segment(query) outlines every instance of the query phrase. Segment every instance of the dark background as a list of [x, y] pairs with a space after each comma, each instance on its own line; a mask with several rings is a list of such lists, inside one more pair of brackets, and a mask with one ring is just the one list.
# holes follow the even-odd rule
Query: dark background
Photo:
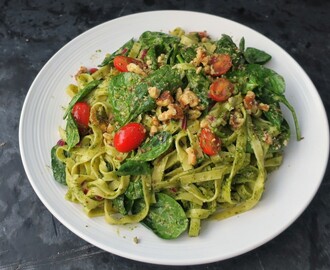
[[[0, 165], [0, 269], [156, 269], [155, 265], [132, 261], [106, 252], [80, 239], [55, 219], [40, 201], [29, 183], [21, 162], [18, 140], [18, 130], [20, 113], [25, 97], [32, 82], [42, 67], [57, 50], [81, 33], [103, 22], [125, 15], [145, 11], [169, 9], [199, 11], [221, 16], [244, 24], [260, 32], [278, 44], [294, 57], [312, 79], [324, 103], [329, 118], [330, 108], [329, 99], [330, 33], [330, 1], [324, 0], [287, 1], [283, 0], [263, 1], [243, 1], [152, 0], [124, 1], [126, 0], [98, 1], [21, 1], [17, 0], [9, 1], [0, 0]], [[330, 269], [330, 174], [328, 165], [325, 177], [318, 192], [306, 211], [284, 232], [266, 244], [241, 256], [220, 262], [205, 265], [180, 267], [157, 266], [157, 269], [318, 269]]]

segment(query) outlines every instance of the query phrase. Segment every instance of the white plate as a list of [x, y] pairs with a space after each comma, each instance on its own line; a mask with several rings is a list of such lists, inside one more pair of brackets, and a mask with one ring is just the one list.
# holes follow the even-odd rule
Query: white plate
[[[25, 170], [33, 188], [41, 200], [53, 215], [69, 229], [82, 238], [100, 248], [123, 257], [150, 263], [173, 265], [188, 265], [206, 263], [226, 259], [249, 251], [272, 239], [288, 227], [303, 211], [314, 196], [321, 182], [327, 165], [329, 144], [328, 122], [322, 102], [313, 84], [301, 67], [282, 49], [266, 37], [247, 27], [232, 21], [212, 15], [183, 11], [158, 11], [135, 14], [123, 17], [102, 24], [82, 34], [70, 42], [52, 57], [39, 73], [31, 86], [22, 109], [19, 131], [20, 150]], [[295, 133], [292, 129], [292, 139], [286, 151], [283, 166], [269, 177], [264, 195], [260, 203], [251, 211], [220, 222], [208, 222], [203, 224], [200, 237], [190, 238], [185, 235], [176, 240], [162, 240], [141, 225], [131, 226], [110, 226], [101, 218], [88, 219], [78, 205], [69, 202], [64, 199], [66, 188], [53, 180], [50, 164], [50, 149], [59, 139], [58, 126], [65, 126], [62, 120], [63, 112], [62, 106], [68, 104], [69, 98], [65, 93], [66, 86], [73, 81], [72, 77], [82, 64], [92, 68], [102, 61], [106, 53], [114, 51], [132, 37], [136, 38], [143, 32], [147, 30], [168, 32], [178, 26], [190, 31], [200, 31], [207, 30], [213, 38], [219, 38], [222, 32], [232, 36], [236, 43], [244, 35], [247, 46], [257, 47], [270, 53], [273, 57], [269, 66], [284, 76], [287, 86], [286, 96], [295, 108], [299, 118], [304, 139], [298, 143], [295, 139]], [[291, 115], [285, 109], [285, 115], [292, 127]], [[138, 245], [133, 242], [134, 236], [140, 239]]]

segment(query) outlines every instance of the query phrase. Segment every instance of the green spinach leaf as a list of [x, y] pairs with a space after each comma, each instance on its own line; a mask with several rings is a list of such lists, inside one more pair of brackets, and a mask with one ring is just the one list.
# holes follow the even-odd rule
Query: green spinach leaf
[[139, 41], [140, 42], [142, 47], [148, 47], [146, 48], [154, 47], [158, 45], [161, 45], [167, 48], [168, 52], [170, 49], [172, 45], [173, 47], [173, 44], [177, 44], [180, 42], [180, 38], [175, 36], [171, 36], [167, 34], [161, 32], [157, 32], [147, 31], [140, 36]]
[[[179, 237], [183, 232], [187, 230], [188, 224], [188, 220], [184, 211], [180, 204], [176, 200], [169, 196], [165, 194], [161, 193], [156, 193], [156, 203], [151, 205], [150, 206], [149, 212], [145, 219], [141, 223], [153, 231], [158, 237], [165, 239], [174, 239]], [[133, 211], [136, 212], [143, 208], [144, 204], [143, 200], [138, 200], [133, 207]]]
[[148, 141], [144, 143], [141, 147], [141, 153], [138, 154], [129, 160], [142, 161], [150, 161], [155, 159], [168, 150], [172, 144], [173, 140], [171, 133], [164, 131], [159, 133], [158, 133], [154, 136]]
[[116, 173], [118, 176], [133, 175], [143, 175], [150, 174], [151, 172], [150, 166], [149, 163], [141, 161], [129, 160], [128, 160], [120, 166]]
[[197, 74], [195, 70], [188, 70], [186, 74], [186, 76], [188, 80], [188, 87], [197, 95], [200, 100], [202, 105], [204, 105], [206, 109], [207, 108], [209, 104], [209, 100], [208, 95], [209, 91], [210, 81], [202, 74], [201, 73]]
[[80, 137], [78, 127], [71, 113], [69, 113], [67, 117], [66, 130], [65, 128], [66, 136], [66, 142], [68, 146], [68, 150], [69, 150], [76, 145], [80, 141]]
[[164, 65], [154, 72], [149, 75], [149, 76], [145, 78], [144, 82], [149, 86], [154, 86], [157, 88], [162, 92], [166, 90], [172, 91], [177, 89], [177, 88], [182, 86], [182, 82], [180, 74], [177, 69], [173, 69], [168, 65]]
[[137, 98], [135, 95], [135, 88], [137, 84], [141, 81], [141, 76], [134, 73], [128, 72], [123, 72], [114, 77], [110, 81], [108, 89], [109, 91], [109, 102], [113, 112], [115, 119], [121, 126], [129, 122], [132, 111], [134, 112], [132, 105], [136, 103]]
[[125, 194], [126, 197], [131, 200], [135, 200], [138, 199], [143, 198], [143, 187], [140, 179], [135, 181], [131, 181], [124, 194]]
[[264, 64], [268, 62], [271, 58], [271, 55], [261, 50], [254, 48], [249, 47], [245, 49], [244, 56], [247, 62], [253, 64]]
[[56, 155], [56, 151], [58, 147], [58, 145], [55, 145], [51, 150], [51, 167], [53, 172], [54, 178], [56, 181], [64, 185], [68, 185], [66, 183], [66, 174], [65, 170], [66, 166], [65, 163], [58, 159]]

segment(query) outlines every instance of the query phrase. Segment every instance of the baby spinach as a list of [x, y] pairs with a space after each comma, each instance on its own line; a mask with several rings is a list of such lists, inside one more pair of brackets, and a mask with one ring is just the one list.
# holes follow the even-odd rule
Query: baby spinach
[[64, 185], [66, 185], [66, 174], [65, 169], [66, 167], [65, 163], [58, 159], [56, 155], [56, 151], [58, 147], [58, 145], [55, 145], [51, 150], [51, 167], [53, 172], [54, 178], [56, 181]]
[[170, 65], [164, 65], [157, 70], [150, 74], [149, 76], [145, 78], [144, 82], [146, 82], [148, 86], [154, 86], [160, 90], [162, 91], [160, 92], [167, 90], [172, 91], [176, 89], [182, 85], [182, 80], [180, 74], [176, 69], [172, 69]]
[[205, 108], [207, 108], [209, 103], [209, 101], [208, 97], [210, 81], [202, 74], [201, 73], [197, 74], [195, 70], [189, 70], [186, 72], [186, 76], [188, 80], [188, 87], [190, 87], [193, 92], [197, 95], [200, 100], [201, 104], [205, 106]]
[[126, 208], [125, 201], [125, 197], [122, 193], [122, 195], [118, 196], [114, 199], [112, 201], [113, 206], [116, 210], [119, 213], [123, 215], [129, 214], [128, 213], [128, 212]]
[[161, 32], [157, 32], [147, 31], [140, 36], [139, 41], [140, 42], [142, 47], [149, 47], [147, 48], [153, 47], [159, 45], [165, 46], [169, 51], [173, 44], [177, 44], [180, 42], [180, 38], [175, 36], [171, 36], [167, 34]]
[[131, 181], [128, 186], [124, 194], [121, 195], [116, 197], [112, 202], [114, 207], [117, 211], [119, 213], [123, 215], [126, 215], [131, 210], [135, 200], [142, 198], [143, 198], [143, 187], [141, 182], [140, 179], [139, 180]]
[[158, 133], [154, 136], [148, 141], [145, 142], [141, 147], [141, 152], [129, 160], [142, 161], [150, 161], [155, 159], [168, 150], [172, 144], [173, 140], [171, 133], [164, 131], [159, 133]]
[[135, 181], [131, 181], [128, 186], [128, 187], [124, 193], [127, 198], [131, 200], [135, 200], [138, 199], [143, 198], [143, 188], [141, 180], [137, 180]]
[[67, 117], [66, 130], [65, 128], [66, 136], [66, 142], [68, 146], [68, 150], [69, 150], [73, 147], [78, 143], [79, 143], [80, 139], [79, 131], [76, 123], [71, 113], [69, 113]]
[[[141, 223], [153, 231], [158, 237], [165, 239], [174, 239], [179, 237], [183, 232], [187, 230], [188, 224], [188, 220], [184, 211], [180, 204], [174, 199], [168, 195], [161, 193], [156, 193], [156, 203], [150, 205], [149, 213], [146, 217]], [[143, 200], [138, 200], [133, 207], [133, 211], [136, 212], [143, 208], [144, 204]]]
[[269, 110], [264, 112], [263, 112], [266, 118], [276, 127], [277, 127], [279, 131], [283, 120], [283, 115], [278, 103], [273, 103], [275, 104], [269, 104]]
[[115, 119], [121, 126], [125, 124], [130, 120], [133, 109], [133, 105], [138, 101], [134, 93], [136, 85], [141, 81], [141, 76], [134, 73], [128, 72], [123, 72], [114, 77], [110, 81], [108, 89], [109, 93], [109, 102], [113, 112]]
[[133, 175], [143, 175], [150, 174], [151, 172], [150, 166], [149, 163], [141, 161], [129, 160], [128, 160], [120, 166], [116, 173], [118, 176]]
[[261, 50], [254, 48], [249, 47], [245, 49], [244, 56], [247, 62], [253, 64], [264, 64], [268, 62], [271, 58], [271, 55]]

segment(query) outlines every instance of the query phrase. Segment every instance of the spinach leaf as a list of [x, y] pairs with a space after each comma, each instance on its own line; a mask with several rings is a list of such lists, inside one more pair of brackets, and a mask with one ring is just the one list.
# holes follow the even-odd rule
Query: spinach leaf
[[80, 139], [79, 131], [76, 123], [71, 113], [69, 113], [67, 117], [66, 130], [65, 128], [66, 136], [66, 142], [68, 146], [68, 150], [69, 150], [73, 147], [78, 143], [79, 143]]
[[128, 213], [128, 212], [125, 206], [125, 197], [122, 193], [122, 195], [118, 196], [114, 199], [112, 201], [113, 206], [116, 210], [119, 213], [123, 215], [129, 214]]
[[277, 152], [281, 152], [287, 144], [290, 138], [291, 133], [290, 132], [290, 128], [286, 120], [284, 118], [281, 126], [280, 134], [273, 139], [273, 143], [270, 146], [268, 151], [271, 153]]
[[158, 45], [162, 45], [163, 46], [169, 51], [171, 47], [173, 44], [177, 44], [180, 42], [180, 38], [175, 36], [171, 36], [167, 34], [160, 32], [156, 32], [146, 31], [140, 36], [139, 41], [140, 42], [142, 47], [148, 47], [146, 48], [154, 47]]
[[141, 76], [134, 73], [128, 72], [123, 72], [114, 77], [110, 81], [108, 89], [109, 93], [109, 102], [113, 112], [115, 120], [121, 125], [123, 125], [129, 122], [131, 113], [133, 111], [132, 104], [134, 104], [136, 99], [137, 99], [134, 94], [136, 85], [141, 81]]
[[188, 80], [188, 87], [197, 95], [200, 100], [201, 104], [205, 106], [205, 108], [207, 108], [209, 103], [208, 95], [209, 91], [209, 87], [210, 83], [208, 79], [202, 74], [201, 73], [197, 74], [195, 70], [188, 70], [186, 74], [186, 76]]
[[[156, 203], [151, 205], [150, 206], [149, 212], [145, 219], [141, 223], [153, 231], [158, 237], [165, 239], [174, 239], [179, 237], [183, 232], [187, 230], [188, 224], [188, 220], [184, 211], [180, 204], [176, 200], [169, 196], [165, 194], [161, 193], [156, 193]], [[143, 200], [138, 200], [133, 207], [133, 211], [136, 212], [143, 208], [144, 204]]]
[[280, 130], [283, 119], [283, 117], [282, 112], [278, 103], [272, 103], [274, 104], [269, 104], [269, 110], [263, 112], [265, 116], [274, 126]]
[[259, 97], [261, 101], [268, 104], [281, 102], [282, 103], [289, 109], [292, 115], [294, 121], [296, 132], [296, 137], [298, 141], [302, 139], [299, 123], [298, 118], [297, 116], [294, 108], [289, 102], [284, 95], [285, 94], [278, 94], [271, 91], [270, 89], [266, 88], [264, 89], [258, 93], [258, 97]]
[[125, 194], [126, 197], [131, 200], [135, 200], [138, 199], [143, 198], [143, 188], [142, 184], [140, 180], [136, 180], [138, 181], [131, 181], [128, 186], [124, 194]]
[[153, 48], [149, 48], [146, 55], [146, 59], [149, 63], [150, 61], [150, 65], [149, 65], [151, 70], [157, 70], [158, 68], [157, 56], [155, 47], [151, 47]]
[[53, 172], [54, 178], [56, 181], [64, 185], [68, 185], [66, 183], [66, 174], [65, 170], [66, 166], [65, 163], [58, 159], [56, 155], [56, 151], [58, 147], [58, 145], [55, 145], [51, 150], [51, 167]]
[[106, 57], [105, 58], [99, 66], [99, 67], [103, 67], [104, 66], [112, 63], [115, 56], [120, 55], [122, 55], [127, 56], [130, 51], [132, 48], [134, 44], [134, 40], [132, 39], [131, 39], [128, 41], [120, 48], [112, 54], [111, 54]]
[[182, 82], [180, 74], [176, 69], [172, 69], [170, 65], [164, 65], [157, 70], [152, 73], [147, 77], [145, 78], [144, 82], [145, 82], [150, 86], [154, 86], [163, 92], [163, 91], [167, 90], [171, 91], [175, 90], [182, 85]]
[[154, 136], [148, 141], [144, 143], [141, 147], [141, 153], [138, 154], [129, 160], [142, 161], [150, 161], [155, 159], [168, 150], [172, 144], [173, 140], [171, 133], [164, 131], [159, 133]]
[[196, 53], [195, 48], [196, 50], [195, 46], [190, 46], [192, 47], [185, 48], [181, 48], [180, 52], [182, 57], [184, 60], [184, 62], [189, 63], [196, 57]]
[[244, 56], [247, 62], [253, 64], [264, 64], [268, 62], [271, 58], [271, 55], [261, 50], [254, 48], [249, 47], [245, 49]]
[[128, 160], [120, 166], [116, 173], [118, 176], [133, 175], [143, 175], [150, 174], [151, 172], [150, 166], [147, 162], [131, 160]]
[[249, 64], [246, 66], [246, 70], [248, 77], [254, 77], [259, 87], [266, 88], [277, 94], [283, 94], [285, 91], [285, 82], [283, 77], [274, 71], [263, 66], [258, 64]]
[[101, 82], [100, 80], [94, 80], [90, 82], [73, 97], [68, 106], [63, 117], [64, 120], [72, 109], [75, 104], [79, 101], [80, 101], [89, 94], [92, 90], [98, 86]]

